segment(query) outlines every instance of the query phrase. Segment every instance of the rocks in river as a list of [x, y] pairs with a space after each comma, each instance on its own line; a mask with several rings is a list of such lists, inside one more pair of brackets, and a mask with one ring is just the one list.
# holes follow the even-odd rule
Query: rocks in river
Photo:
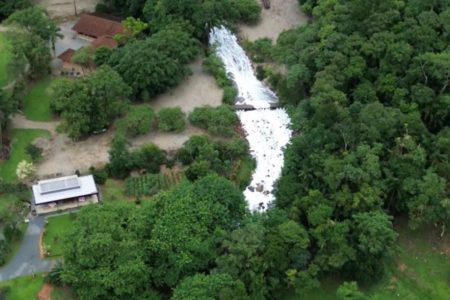
[[255, 188], [252, 186], [248, 186], [248, 190], [251, 190], [249, 191], [254, 192]]
[[264, 185], [263, 185], [259, 183], [258, 182], [256, 189], [257, 192], [262, 192], [264, 189]]

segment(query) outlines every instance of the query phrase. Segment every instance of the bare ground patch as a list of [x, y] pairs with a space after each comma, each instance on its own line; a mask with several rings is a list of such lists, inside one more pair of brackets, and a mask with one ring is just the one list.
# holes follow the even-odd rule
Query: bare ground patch
[[255, 25], [248, 25], [244, 24], [240, 25], [240, 37], [253, 41], [260, 38], [269, 38], [275, 41], [281, 32], [295, 27], [299, 25], [307, 23], [308, 17], [301, 12], [300, 9], [298, 0], [271, 0], [271, 9], [262, 9], [261, 19], [259, 23]]

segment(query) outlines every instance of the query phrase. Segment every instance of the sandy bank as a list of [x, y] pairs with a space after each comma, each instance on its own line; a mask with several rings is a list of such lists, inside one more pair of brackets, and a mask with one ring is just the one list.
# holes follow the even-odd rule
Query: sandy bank
[[300, 11], [298, 0], [271, 0], [271, 9], [262, 9], [261, 19], [259, 23], [251, 26], [243, 24], [239, 26], [241, 37], [253, 41], [260, 38], [269, 38], [275, 41], [281, 32], [299, 25], [307, 23], [308, 17]]

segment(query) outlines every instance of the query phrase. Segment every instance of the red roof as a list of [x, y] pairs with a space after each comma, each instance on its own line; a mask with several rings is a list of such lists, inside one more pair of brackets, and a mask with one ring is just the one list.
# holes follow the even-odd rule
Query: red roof
[[97, 48], [101, 46], [105, 46], [111, 49], [117, 47], [118, 43], [110, 36], [100, 36], [91, 43], [92, 47], [96, 49]]
[[71, 60], [74, 54], [75, 54], [75, 50], [71, 49], [68, 49], [58, 56], [59, 60], [60, 58], [63, 62], [70, 63], [71, 63]]
[[124, 28], [118, 19], [113, 18], [109, 16], [105, 16], [90, 14], [83, 14], [78, 21], [71, 29], [77, 32], [77, 33], [85, 35], [96, 38], [103, 36], [113, 36], [116, 34], [124, 32]]

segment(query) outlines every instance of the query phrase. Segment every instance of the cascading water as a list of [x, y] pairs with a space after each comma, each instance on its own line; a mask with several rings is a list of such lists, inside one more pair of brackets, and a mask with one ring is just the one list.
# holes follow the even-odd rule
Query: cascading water
[[274, 201], [273, 188], [274, 184], [281, 174], [284, 161], [283, 149], [290, 141], [292, 132], [289, 128], [290, 122], [289, 116], [284, 109], [267, 109], [273, 104], [278, 102], [277, 95], [256, 78], [249, 59], [238, 43], [235, 35], [223, 26], [213, 28], [210, 34], [210, 43], [216, 47], [216, 53], [222, 60], [228, 73], [235, 83], [239, 93], [237, 104], [245, 104], [256, 109], [248, 111], [239, 110], [237, 114], [246, 133], [250, 148], [251, 155], [256, 159], [257, 166], [252, 176], [252, 182], [244, 192], [250, 210], [265, 210], [270, 202]]

